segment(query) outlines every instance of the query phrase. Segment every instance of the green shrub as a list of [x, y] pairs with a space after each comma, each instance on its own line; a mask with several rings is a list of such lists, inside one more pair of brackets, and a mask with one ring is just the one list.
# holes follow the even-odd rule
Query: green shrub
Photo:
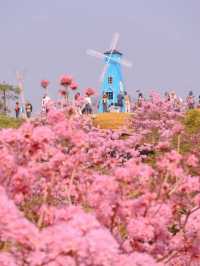
[[11, 117], [3, 115], [0, 115], [0, 128], [17, 128], [22, 124], [24, 120], [20, 118], [18, 119]]
[[185, 117], [184, 122], [186, 129], [189, 133], [196, 133], [200, 132], [200, 110], [198, 109], [192, 109], [187, 112]]

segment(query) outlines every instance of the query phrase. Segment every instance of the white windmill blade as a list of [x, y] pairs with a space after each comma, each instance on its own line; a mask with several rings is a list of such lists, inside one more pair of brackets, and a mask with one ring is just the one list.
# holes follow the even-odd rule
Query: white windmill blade
[[105, 64], [105, 65], [100, 76], [99, 81], [102, 82], [103, 80], [103, 78], [107, 70], [108, 66], [108, 64]]
[[103, 59], [105, 58], [105, 55], [104, 54], [94, 50], [90, 49], [89, 48], [86, 52], [88, 55]]
[[132, 63], [130, 61], [123, 59], [121, 59], [120, 63], [125, 66], [128, 67], [132, 67]]
[[111, 43], [110, 48], [111, 51], [115, 50], [119, 39], [120, 35], [117, 31], [115, 34], [114, 32], [113, 38]]

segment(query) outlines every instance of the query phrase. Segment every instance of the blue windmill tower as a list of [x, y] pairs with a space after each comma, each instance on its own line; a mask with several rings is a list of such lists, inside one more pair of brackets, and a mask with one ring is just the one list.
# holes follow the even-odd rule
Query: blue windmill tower
[[[109, 50], [104, 53], [102, 53], [92, 50], [88, 50], [87, 53], [88, 54], [104, 60], [105, 64], [103, 71], [100, 78], [101, 85], [98, 112], [105, 112], [104, 103], [103, 105], [105, 94], [106, 96], [106, 106], [108, 107], [113, 106], [113, 110], [116, 109], [116, 110], [120, 108], [122, 112], [125, 111], [125, 103], [123, 98], [126, 92], [123, 78], [122, 74], [121, 65], [127, 66], [131, 68], [132, 64], [126, 60], [122, 59], [123, 54], [116, 49], [117, 43], [119, 39], [119, 34], [115, 33]], [[121, 107], [119, 106], [121, 101]]]

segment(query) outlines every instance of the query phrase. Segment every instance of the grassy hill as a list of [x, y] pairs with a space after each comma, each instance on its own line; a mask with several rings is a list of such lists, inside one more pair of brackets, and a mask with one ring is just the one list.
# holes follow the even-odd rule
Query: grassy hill
[[[97, 114], [93, 115], [92, 120], [93, 118], [93, 124], [97, 127], [104, 129], [118, 129], [122, 127], [128, 123], [128, 119], [130, 118], [132, 114], [128, 113], [99, 113], [101, 114]], [[0, 116], [0, 128], [17, 128], [22, 124], [24, 120], [20, 118], [21, 119], [17, 119], [9, 116], [1, 115]]]
[[17, 119], [9, 116], [1, 115], [0, 116], [0, 128], [17, 128], [23, 123], [23, 119]]

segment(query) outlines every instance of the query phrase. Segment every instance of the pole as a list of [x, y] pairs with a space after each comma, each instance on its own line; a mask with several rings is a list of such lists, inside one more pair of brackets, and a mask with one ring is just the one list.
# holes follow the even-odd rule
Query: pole
[[7, 112], [6, 103], [6, 90], [4, 87], [3, 91], [3, 95], [4, 109], [4, 114], [5, 116]]
[[27, 118], [26, 112], [25, 101], [24, 92], [23, 81], [22, 77], [18, 71], [16, 75], [17, 75], [18, 84], [20, 91], [20, 95], [23, 111], [23, 116], [26, 120]]
[[47, 96], [48, 96], [48, 86], [46, 87], [44, 87], [44, 95]]

